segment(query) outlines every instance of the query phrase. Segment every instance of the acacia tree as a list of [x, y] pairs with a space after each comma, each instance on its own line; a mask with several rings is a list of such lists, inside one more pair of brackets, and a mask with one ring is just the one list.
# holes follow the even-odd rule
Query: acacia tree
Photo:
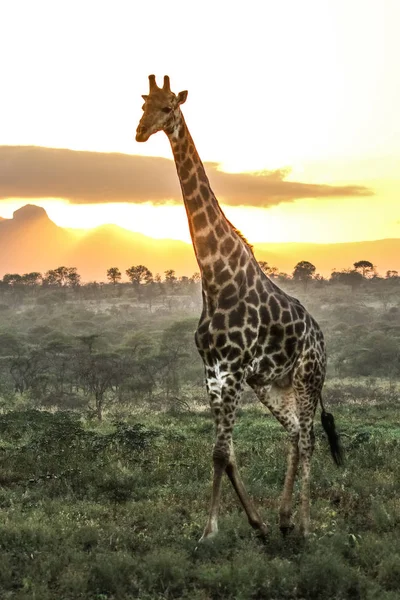
[[355, 262], [354, 265], [355, 270], [361, 273], [363, 278], [374, 275], [375, 269], [373, 265], [370, 261], [364, 260], [360, 260], [362, 261]]
[[70, 267], [72, 268], [68, 268], [67, 280], [67, 284], [71, 287], [76, 288], [80, 286], [81, 277], [79, 273], [78, 275], [77, 268], [75, 267]]
[[121, 272], [120, 271], [117, 267], [112, 267], [107, 270], [107, 278], [114, 286], [121, 280], [122, 276]]
[[8, 273], [4, 275], [3, 280], [2, 280], [4, 284], [8, 286], [13, 287], [21, 283], [22, 279], [21, 275], [17, 274], [12, 274]]
[[175, 270], [171, 269], [164, 271], [165, 277], [165, 283], [172, 287], [177, 281], [176, 273]]
[[94, 400], [95, 412], [98, 420], [101, 421], [103, 416], [103, 412], [106, 405], [112, 403], [115, 399], [115, 395], [109, 395], [111, 391], [121, 384], [123, 378], [122, 361], [121, 356], [116, 353], [110, 352], [91, 352], [83, 351], [77, 355], [77, 373], [79, 382], [85, 394]]
[[42, 276], [40, 272], [30, 272], [32, 273], [27, 273], [23, 275], [22, 274], [21, 282], [25, 285], [32, 287], [36, 286], [40, 284], [42, 280]]
[[138, 266], [133, 266], [126, 270], [126, 274], [133, 285], [138, 286], [142, 284], [150, 283], [153, 279], [153, 276], [150, 270], [146, 266], [142, 265], [136, 265]]
[[386, 275], [386, 279], [397, 279], [399, 276], [399, 274], [397, 270], [387, 270]]
[[57, 268], [46, 272], [43, 279], [43, 283], [47, 285], [52, 285], [60, 287], [64, 287], [68, 286], [75, 287], [79, 286], [81, 277], [78, 273], [76, 267], [69, 267], [61, 266]]
[[295, 265], [293, 273], [293, 279], [296, 281], [300, 281], [304, 284], [304, 289], [306, 290], [309, 282], [312, 278], [317, 268], [311, 263], [307, 261], [301, 261]]

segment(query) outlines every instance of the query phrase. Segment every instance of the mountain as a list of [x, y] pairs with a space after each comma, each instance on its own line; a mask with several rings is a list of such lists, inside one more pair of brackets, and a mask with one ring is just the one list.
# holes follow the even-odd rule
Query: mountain
[[[154, 273], [174, 269], [178, 275], [190, 275], [198, 270], [192, 246], [182, 241], [162, 239], [154, 239], [139, 233], [135, 233], [114, 225], [104, 225], [91, 230], [78, 232], [59, 227], [52, 222], [44, 209], [33, 205], [27, 205], [14, 212], [13, 218], [0, 220], [0, 278], [6, 273], [24, 273], [32, 271], [44, 272], [62, 265], [76, 266], [84, 281], [106, 280], [106, 270], [116, 265], [123, 272], [132, 265], [144, 264]], [[257, 259], [266, 261], [272, 266], [277, 266], [279, 270], [291, 273], [295, 264], [302, 260], [310, 261], [315, 265], [318, 272], [326, 276], [335, 268], [340, 269], [350, 267], [358, 260], [368, 260], [375, 264], [382, 275], [391, 268], [400, 271], [400, 239], [385, 239], [376, 241], [330, 244], [288, 243], [256, 243], [254, 249]]]
[[59, 227], [52, 222], [43, 208], [28, 204], [14, 212], [12, 219], [5, 219], [0, 222], [0, 270], [2, 274], [7, 272], [20, 273], [25, 273], [29, 271], [45, 271], [53, 267], [53, 259], [58, 263], [58, 257], [62, 256], [65, 251], [71, 244], [73, 237], [65, 230]]
[[198, 269], [191, 245], [177, 240], [161, 240], [148, 237], [139, 233], [135, 233], [114, 225], [105, 225], [90, 230], [77, 232], [59, 227], [52, 222], [43, 208], [32, 205], [27, 205], [13, 213], [13, 218], [0, 221], [0, 278], [6, 273], [24, 273], [32, 271], [44, 272], [61, 265], [76, 266], [84, 281], [106, 279], [106, 269], [116, 266], [123, 271], [133, 265], [144, 264], [154, 273], [174, 268], [178, 274], [191, 274]]

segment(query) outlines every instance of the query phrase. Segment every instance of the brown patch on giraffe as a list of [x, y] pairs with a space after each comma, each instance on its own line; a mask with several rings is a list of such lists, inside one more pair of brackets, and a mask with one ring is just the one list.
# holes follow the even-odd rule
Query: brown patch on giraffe
[[228, 320], [229, 326], [230, 328], [237, 327], [243, 327], [245, 318], [246, 310], [245, 304], [242, 301], [238, 306], [229, 313]]
[[213, 231], [212, 231], [207, 235], [207, 240], [209, 251], [212, 255], [216, 254], [216, 253], [218, 249], [218, 241]]
[[253, 264], [251, 262], [249, 263], [248, 264], [246, 270], [247, 280], [247, 284], [250, 288], [251, 287], [253, 286], [256, 274], [256, 270]]
[[198, 235], [196, 239], [196, 247], [197, 255], [199, 259], [203, 259], [207, 257], [210, 253], [209, 245], [208, 244], [208, 236], [200, 236]]
[[[210, 193], [207, 187], [203, 184], [201, 184], [200, 187], [200, 194], [204, 201], [208, 201], [210, 198]], [[213, 206], [214, 210], [216, 209]]]
[[261, 303], [259, 308], [259, 312], [260, 320], [263, 323], [269, 323], [271, 322], [271, 318], [268, 306], [266, 305]]
[[212, 319], [212, 327], [216, 330], [225, 330], [226, 316], [224, 313], [220, 312], [215, 312]]
[[246, 302], [250, 305], [257, 307], [259, 306], [260, 302], [259, 297], [254, 289], [251, 289], [248, 293], [246, 298]]
[[193, 174], [188, 181], [184, 182], [185, 181], [182, 181], [182, 185], [184, 193], [188, 196], [191, 196], [193, 193], [197, 188], [197, 179], [195, 174]]
[[223, 238], [225, 234], [224, 230], [220, 223], [216, 223], [218, 224], [214, 226], [214, 230], [217, 237], [219, 239]]
[[281, 314], [280, 305], [279, 305], [277, 300], [274, 295], [269, 296], [269, 301], [268, 303], [272, 319], [272, 320], [277, 321], [279, 320]]
[[252, 327], [255, 329], [258, 327], [259, 323], [259, 318], [258, 311], [254, 308], [248, 305], [247, 310], [247, 323]]
[[206, 175], [204, 170], [203, 165], [202, 165], [198, 167], [197, 172], [200, 183], [201, 182], [207, 186], [209, 185], [208, 179]]
[[285, 339], [285, 343], [284, 348], [285, 346], [285, 351], [288, 357], [292, 356], [293, 352], [295, 352], [297, 344], [297, 339], [294, 335]]
[[229, 270], [229, 269], [226, 268], [216, 276], [216, 282], [220, 287], [231, 279], [231, 274]]
[[197, 231], [206, 228], [208, 225], [208, 221], [205, 213], [203, 212], [193, 216], [193, 225], [196, 229]]
[[229, 331], [228, 334], [230, 341], [240, 347], [244, 349], [245, 345], [242, 333], [241, 331], [235, 331]]
[[233, 250], [235, 245], [233, 239], [229, 237], [228, 237], [221, 243], [220, 248], [221, 253], [226, 256], [229, 256]]
[[[210, 221], [210, 223], [215, 223], [215, 222], [217, 219], [217, 213], [215, 209], [212, 205], [208, 205], [206, 208], [207, 214]], [[223, 228], [222, 224], [218, 223], [218, 226], [223, 229]], [[201, 185], [200, 187], [200, 192], [201, 190]]]
[[188, 157], [184, 162], [182, 167], [188, 171], [190, 171], [193, 167], [193, 163], [192, 159]]

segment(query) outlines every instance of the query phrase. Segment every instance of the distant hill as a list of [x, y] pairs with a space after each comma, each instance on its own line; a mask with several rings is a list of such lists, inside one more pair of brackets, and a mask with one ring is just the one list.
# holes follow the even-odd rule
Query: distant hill
[[[0, 276], [9, 273], [43, 272], [61, 265], [77, 267], [84, 281], [106, 279], [106, 270], [116, 265], [123, 272], [132, 265], [144, 264], [154, 273], [174, 269], [178, 275], [190, 275], [198, 269], [192, 246], [182, 241], [162, 239], [154, 239], [139, 233], [134, 233], [114, 225], [101, 226], [83, 233], [59, 227], [52, 222], [44, 209], [33, 205], [27, 205], [13, 213], [13, 218], [0, 220]], [[307, 260], [313, 263], [320, 274], [329, 275], [334, 267], [338, 269], [349, 267], [358, 260], [368, 260], [377, 266], [379, 272], [383, 274], [389, 269], [400, 270], [400, 239], [385, 239], [376, 241], [332, 244], [284, 243], [264, 243], [255, 245], [254, 250], [258, 260], [264, 260], [281, 271], [292, 272], [294, 265], [301, 260]]]
[[0, 222], [0, 270], [2, 275], [7, 272], [19, 273], [31, 271], [43, 271], [53, 268], [54, 261], [58, 264], [66, 249], [70, 247], [74, 237], [63, 229], [54, 224], [48, 217], [46, 212], [43, 208], [28, 204], [13, 213], [13, 219], [5, 219]]
[[105, 280], [107, 267], [117, 266], [123, 271], [133, 265], [144, 264], [154, 273], [174, 268], [178, 274], [190, 275], [198, 269], [191, 245], [177, 240], [161, 240], [148, 237], [139, 233], [135, 233], [114, 225], [105, 225], [83, 232], [77, 232], [59, 227], [52, 222], [43, 208], [32, 205], [27, 205], [14, 212], [12, 219], [5, 219], [0, 222], [0, 277], [7, 273], [25, 273], [31, 271], [43, 272], [61, 265], [77, 267], [84, 280]]

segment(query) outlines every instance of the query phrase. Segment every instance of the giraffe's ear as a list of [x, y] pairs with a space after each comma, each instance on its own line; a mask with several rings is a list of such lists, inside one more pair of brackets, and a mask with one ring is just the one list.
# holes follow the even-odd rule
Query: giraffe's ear
[[188, 93], [188, 91], [187, 90], [179, 92], [176, 98], [177, 99], [177, 103], [178, 105], [182, 104], [186, 101]]
[[142, 98], [146, 101], [148, 99], [148, 95], [142, 95]]

